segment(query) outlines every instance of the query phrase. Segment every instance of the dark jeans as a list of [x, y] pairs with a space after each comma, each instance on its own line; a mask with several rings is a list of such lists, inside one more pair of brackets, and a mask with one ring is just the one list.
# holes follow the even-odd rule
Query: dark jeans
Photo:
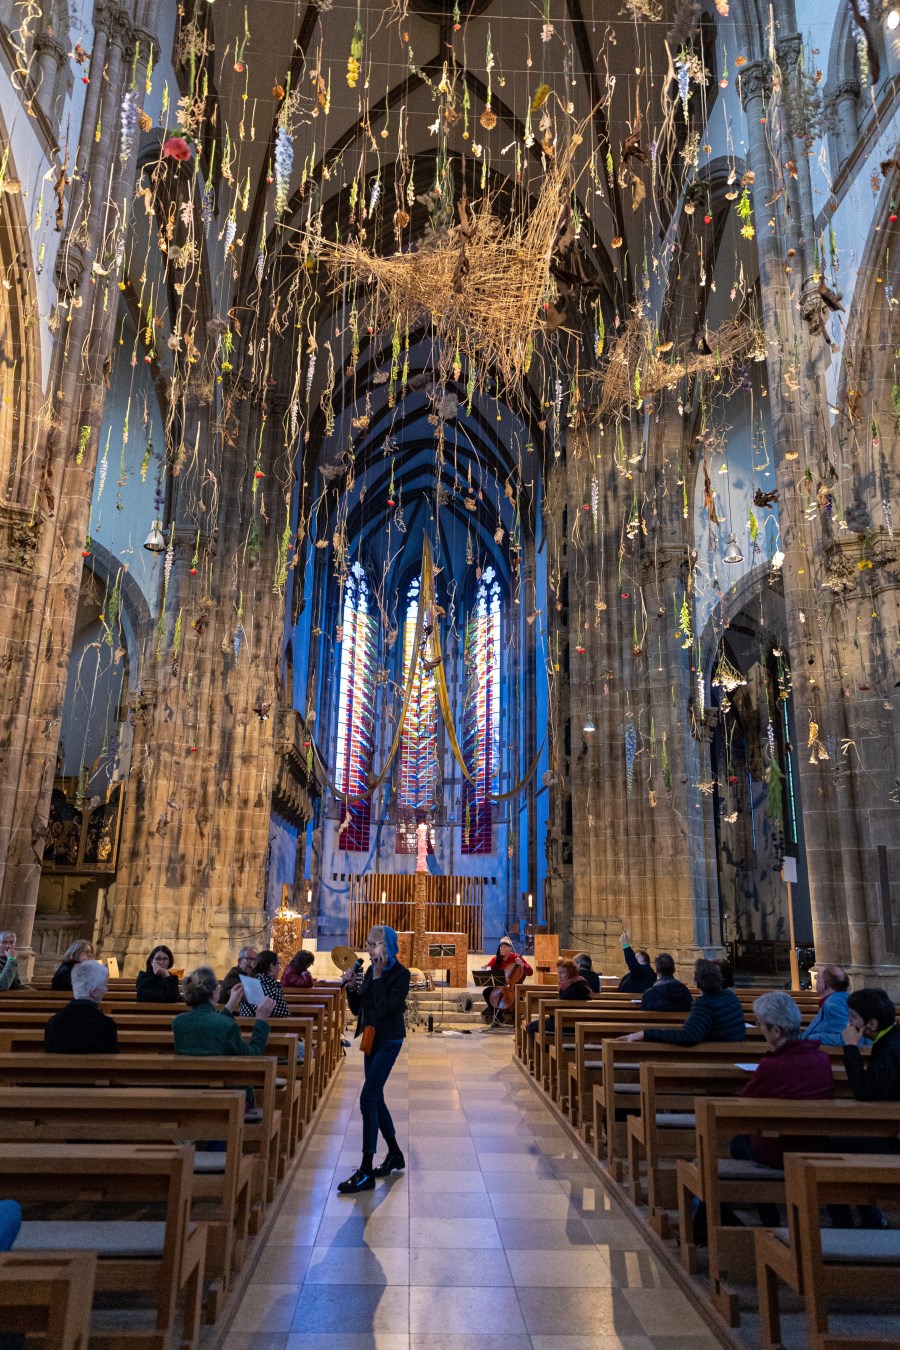
[[403, 1044], [401, 1039], [386, 1041], [370, 1055], [364, 1056], [365, 1081], [360, 1096], [359, 1102], [363, 1123], [363, 1153], [375, 1154], [379, 1129], [386, 1140], [394, 1138], [395, 1132], [393, 1122], [384, 1099], [384, 1088]]

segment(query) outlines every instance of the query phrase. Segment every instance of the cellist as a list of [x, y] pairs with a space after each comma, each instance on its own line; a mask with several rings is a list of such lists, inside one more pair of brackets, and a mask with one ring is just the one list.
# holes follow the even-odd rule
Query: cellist
[[497, 987], [507, 983], [511, 972], [517, 966], [523, 969], [525, 978], [534, 974], [531, 965], [521, 956], [517, 954], [510, 938], [505, 935], [500, 941], [495, 955], [484, 968], [492, 971], [495, 977], [493, 986], [486, 987], [483, 991], [486, 1007], [482, 1015], [485, 1022], [502, 1022], [504, 1017], [503, 1012], [497, 1012], [491, 1002], [490, 995]]

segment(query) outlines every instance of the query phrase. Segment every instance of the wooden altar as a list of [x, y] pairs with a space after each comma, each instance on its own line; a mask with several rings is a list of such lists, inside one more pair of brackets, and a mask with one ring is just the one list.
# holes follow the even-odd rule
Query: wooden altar
[[421, 962], [413, 960], [413, 948], [414, 932], [399, 932], [399, 960], [406, 966], [417, 966], [425, 971], [446, 971], [449, 975], [449, 982], [452, 987], [465, 988], [468, 982], [467, 955], [468, 949], [466, 934], [462, 932], [425, 933], [424, 949]]
[[427, 873], [367, 874], [351, 879], [348, 945], [362, 951], [369, 928], [378, 924], [386, 924], [402, 933], [415, 930], [416, 883], [425, 888], [424, 929], [427, 935], [465, 934], [469, 952], [483, 950], [484, 884], [483, 878], [464, 876], [437, 876]]

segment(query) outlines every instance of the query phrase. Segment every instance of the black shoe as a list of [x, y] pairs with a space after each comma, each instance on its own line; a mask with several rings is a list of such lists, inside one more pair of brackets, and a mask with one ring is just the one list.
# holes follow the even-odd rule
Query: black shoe
[[375, 1189], [375, 1175], [371, 1172], [358, 1169], [352, 1176], [338, 1185], [338, 1193], [351, 1195], [363, 1191]]
[[378, 1178], [388, 1177], [393, 1171], [400, 1172], [405, 1171], [405, 1159], [403, 1154], [398, 1151], [389, 1151], [382, 1163], [374, 1169], [374, 1176]]

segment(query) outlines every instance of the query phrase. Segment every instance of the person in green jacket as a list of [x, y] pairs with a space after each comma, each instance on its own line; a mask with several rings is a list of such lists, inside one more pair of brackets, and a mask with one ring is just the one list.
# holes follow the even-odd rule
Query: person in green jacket
[[175, 1054], [202, 1056], [239, 1055], [262, 1055], [265, 1051], [269, 1034], [268, 1019], [274, 1006], [273, 999], [267, 998], [258, 1005], [252, 1033], [249, 1043], [244, 1040], [233, 1015], [245, 995], [239, 982], [232, 990], [224, 1009], [217, 1011], [216, 1004], [220, 983], [214, 971], [208, 967], [200, 967], [186, 975], [182, 982], [182, 993], [189, 1011], [177, 1016], [172, 1023]]
[[16, 933], [8, 930], [0, 933], [0, 992], [17, 990], [21, 988], [21, 982], [19, 977], [16, 953]]

